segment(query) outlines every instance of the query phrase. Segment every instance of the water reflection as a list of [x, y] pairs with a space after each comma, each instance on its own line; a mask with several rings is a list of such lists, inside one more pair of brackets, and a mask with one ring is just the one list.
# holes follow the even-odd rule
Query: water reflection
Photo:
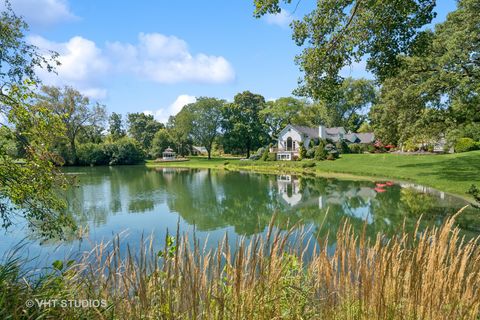
[[[210, 231], [230, 228], [236, 234], [249, 236], [264, 231], [271, 219], [272, 215], [276, 214], [275, 224], [280, 228], [287, 228], [295, 223], [310, 225], [320, 237], [337, 232], [346, 217], [357, 227], [361, 229], [366, 222], [366, 231], [372, 235], [378, 231], [394, 234], [404, 227], [412, 231], [419, 216], [423, 214], [422, 227], [441, 223], [443, 219], [466, 204], [463, 200], [415, 185], [403, 184], [379, 185], [373, 182], [310, 178], [287, 175], [279, 176], [242, 172], [178, 169], [149, 169], [140, 167], [90, 168], [75, 169], [79, 175], [79, 186], [69, 191], [69, 209], [76, 216], [79, 223], [102, 227], [103, 232], [110, 231], [116, 227], [109, 219], [114, 216], [124, 217], [139, 230], [153, 227], [161, 229], [165, 213], [179, 216], [186, 225], [195, 225], [199, 231]], [[457, 220], [467, 236], [474, 236], [480, 232], [479, 214], [470, 208]], [[141, 213], [151, 214], [148, 220], [130, 218]]]

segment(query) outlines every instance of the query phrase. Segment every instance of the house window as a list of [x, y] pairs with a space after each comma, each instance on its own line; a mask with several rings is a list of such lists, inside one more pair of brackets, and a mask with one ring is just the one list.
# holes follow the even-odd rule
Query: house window
[[296, 150], [296, 141], [293, 141], [292, 147], [293, 149], [291, 150]]
[[288, 151], [292, 151], [293, 143], [292, 139], [293, 138], [289, 137], [287, 139], [287, 146], [286, 150]]

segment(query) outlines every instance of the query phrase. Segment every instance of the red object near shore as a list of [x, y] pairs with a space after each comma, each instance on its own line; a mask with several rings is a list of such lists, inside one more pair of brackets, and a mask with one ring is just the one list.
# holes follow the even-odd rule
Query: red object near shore
[[378, 193], [382, 193], [388, 191], [382, 188], [376, 187], [378, 188], [374, 188], [374, 190]]
[[377, 183], [376, 186], [382, 188], [387, 186], [388, 184], [381, 183]]
[[389, 186], [393, 186], [394, 184], [394, 182], [390, 181], [386, 182], [386, 185]]

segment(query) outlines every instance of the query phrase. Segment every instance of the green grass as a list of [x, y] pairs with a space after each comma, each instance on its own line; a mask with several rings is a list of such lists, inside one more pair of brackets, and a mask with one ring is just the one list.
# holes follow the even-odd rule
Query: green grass
[[480, 150], [466, 153], [439, 155], [409, 155], [387, 154], [347, 154], [335, 161], [320, 161], [312, 168], [304, 168], [304, 164], [314, 160], [307, 160], [294, 162], [280, 161], [271, 162], [257, 161], [241, 161], [237, 159], [214, 158], [210, 160], [199, 157], [192, 157], [190, 161], [181, 163], [163, 163], [147, 162], [147, 166], [201, 168], [213, 168], [233, 170], [250, 170], [260, 172], [283, 173], [306, 173], [321, 176], [334, 176], [340, 178], [375, 179], [391, 179], [414, 182], [426, 186], [431, 187], [472, 200], [466, 193], [472, 184], [480, 185]]

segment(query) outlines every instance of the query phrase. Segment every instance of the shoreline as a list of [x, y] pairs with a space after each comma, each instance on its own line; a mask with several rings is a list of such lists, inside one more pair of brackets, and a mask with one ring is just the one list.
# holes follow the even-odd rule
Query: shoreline
[[[464, 181], [450, 181], [445, 178], [441, 179], [437, 176], [446, 175], [445, 171], [437, 171], [429, 172], [424, 168], [431, 169], [424, 163], [418, 163], [419, 171], [415, 174], [407, 176], [394, 172], [396, 168], [415, 166], [415, 163], [395, 165], [393, 160], [398, 160], [398, 157], [409, 160], [413, 157], [430, 157], [424, 155], [420, 156], [410, 155], [406, 158], [402, 155], [380, 154], [370, 155], [348, 155], [334, 161], [315, 161], [311, 160], [297, 161], [277, 161], [273, 162], [263, 161], [242, 160], [229, 158], [213, 158], [209, 160], [202, 157], [190, 157], [190, 161], [171, 163], [147, 161], [144, 166], [151, 168], [176, 168], [209, 169], [240, 171], [247, 171], [259, 173], [284, 174], [292, 174], [323, 178], [333, 178], [345, 180], [357, 180], [370, 181], [389, 180], [412, 183], [431, 188], [462, 199], [472, 204], [473, 200], [466, 192], [471, 184], [480, 184], [480, 180]], [[350, 170], [343, 168], [363, 156], [367, 159], [367, 163], [372, 160], [365, 169], [365, 164], [356, 166]], [[434, 157], [441, 160], [457, 160], [457, 157], [435, 155]], [[480, 164], [480, 152], [472, 152], [473, 156], [477, 157]], [[378, 165], [381, 161], [392, 164], [385, 167]], [[310, 163], [316, 163], [313, 167], [304, 166]], [[432, 175], [435, 179], [427, 181]], [[369, 174], [363, 171], [368, 168]], [[480, 178], [479, 170], [476, 177]], [[371, 172], [377, 168], [377, 173]], [[373, 164], [375, 160], [377, 165]]]

